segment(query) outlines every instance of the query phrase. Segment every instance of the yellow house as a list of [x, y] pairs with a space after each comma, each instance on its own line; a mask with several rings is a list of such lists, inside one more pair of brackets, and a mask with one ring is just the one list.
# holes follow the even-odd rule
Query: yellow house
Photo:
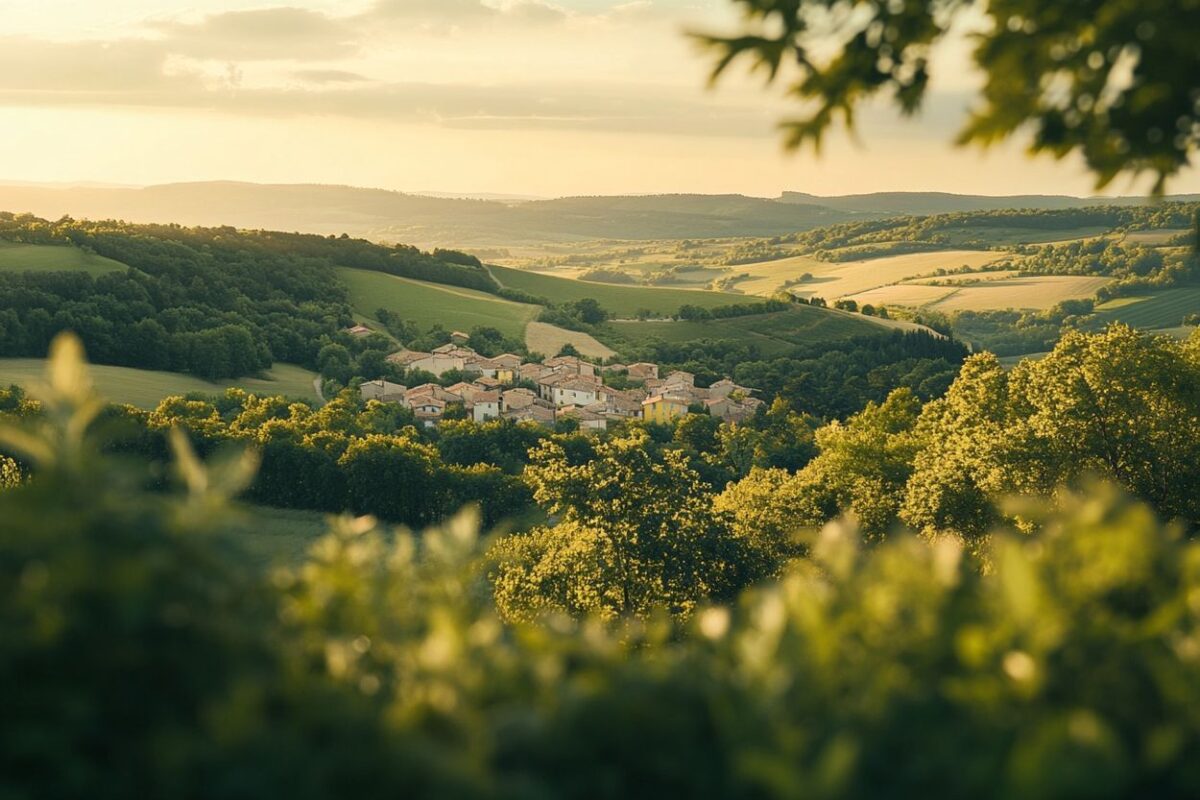
[[688, 414], [688, 402], [683, 398], [671, 396], [656, 396], [646, 399], [642, 404], [643, 418], [648, 421], [664, 423]]
[[501, 383], [507, 385], [513, 385], [516, 381], [515, 371], [513, 369], [501, 367], [496, 370], [496, 379]]

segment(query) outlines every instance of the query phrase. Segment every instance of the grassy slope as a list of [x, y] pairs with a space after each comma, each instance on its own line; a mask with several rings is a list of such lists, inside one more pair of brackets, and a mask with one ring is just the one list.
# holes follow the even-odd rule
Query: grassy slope
[[626, 318], [635, 316], [640, 308], [663, 314], [674, 314], [682, 305], [689, 304], [706, 308], [755, 302], [761, 302], [761, 298], [707, 291], [650, 287], [632, 287], [573, 280], [501, 267], [491, 267], [493, 274], [504, 285], [547, 298], [553, 302], [566, 302], [589, 298], [595, 299], [606, 309], [618, 317]]
[[881, 326], [861, 317], [804, 306], [789, 311], [712, 321], [642, 322], [611, 322], [604, 327], [609, 344], [619, 345], [622, 341], [635, 344], [654, 338], [676, 343], [705, 339], [746, 342], [757, 345], [765, 355], [780, 352], [795, 344], [843, 339], [861, 335], [879, 334], [883, 331]]
[[125, 264], [69, 246], [34, 245], [0, 241], [0, 270], [19, 272], [29, 271], [42, 272], [67, 271], [83, 271], [96, 275], [114, 271], [123, 271], [129, 269]]
[[[316, 399], [313, 381], [316, 374], [293, 365], [277, 364], [264, 378], [243, 378], [216, 383], [181, 374], [93, 364], [90, 369], [98, 390], [105, 397], [113, 402], [151, 408], [166, 396], [200, 392], [217, 394], [230, 387], [239, 387], [258, 394], [280, 394], [297, 398]], [[43, 379], [45, 371], [45, 361], [40, 359], [0, 359], [0, 385], [17, 384], [26, 387]]]
[[523, 338], [526, 324], [538, 313], [538, 306], [512, 302], [478, 291], [411, 280], [376, 272], [339, 267], [338, 274], [349, 288], [351, 302], [356, 312], [364, 317], [371, 317], [381, 307], [399, 314], [402, 318], [413, 321], [424, 330], [437, 323], [449, 330], [459, 329], [468, 331], [477, 326], [492, 326], [513, 338]]
[[1179, 327], [1184, 316], [1193, 313], [1200, 313], [1200, 288], [1169, 289], [1143, 297], [1120, 298], [1097, 308], [1097, 317], [1106, 322], [1117, 321], [1124, 322], [1135, 327], [1151, 329]]

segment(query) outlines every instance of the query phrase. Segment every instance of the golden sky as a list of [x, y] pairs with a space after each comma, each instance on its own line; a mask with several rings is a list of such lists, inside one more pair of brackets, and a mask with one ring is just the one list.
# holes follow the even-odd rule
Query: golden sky
[[[707, 60], [682, 33], [687, 29], [720, 29], [733, 21], [727, 0], [360, 0], [356, 2], [239, 0], [0, 0], [0, 152], [5, 153], [0, 180], [140, 184], [212, 179], [353, 184], [411, 191], [488, 192], [545, 196], [661, 192], [738, 192], [772, 197], [785, 189], [830, 194], [891, 190], [934, 190], [979, 193], [1091, 193], [1092, 182], [1075, 163], [1026, 159], [1018, 144], [984, 154], [951, 147], [974, 86], [962, 45], [950, 45], [939, 57], [941, 73], [921, 119], [902, 122], [884, 108], [863, 113], [858, 143], [837, 135], [819, 160], [810, 151], [785, 156], [773, 127], [788, 107], [756, 80], [741, 76], [706, 90]], [[1200, 176], [1194, 170], [1171, 184], [1171, 192], [1200, 192]], [[1136, 192], [1144, 186], [1115, 185], [1111, 192]]]

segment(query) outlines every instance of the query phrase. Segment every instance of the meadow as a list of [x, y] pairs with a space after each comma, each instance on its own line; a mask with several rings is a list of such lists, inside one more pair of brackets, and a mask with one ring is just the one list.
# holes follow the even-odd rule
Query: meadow
[[361, 317], [373, 319], [376, 311], [384, 308], [414, 322], [424, 330], [438, 323], [448, 330], [468, 331], [477, 326], [495, 327], [507, 336], [520, 339], [524, 337], [526, 326], [538, 313], [539, 306], [513, 302], [478, 291], [411, 280], [379, 272], [342, 268], [338, 268], [338, 275], [348, 287], [351, 304]]
[[[297, 366], [278, 363], [267, 373], [259, 378], [242, 378], [214, 383], [185, 374], [94, 364], [90, 369], [97, 388], [104, 396], [119, 404], [128, 404], [143, 408], [154, 408], [164, 397], [192, 393], [219, 394], [232, 387], [242, 388], [249, 392], [316, 400], [317, 396], [313, 381], [317, 378], [316, 374]], [[18, 385], [26, 388], [41, 382], [45, 376], [46, 363], [44, 359], [25, 359], [7, 358], [0, 360], [0, 385]]]
[[698, 290], [651, 287], [633, 287], [565, 279], [543, 274], [502, 267], [491, 267], [492, 274], [505, 286], [546, 298], [555, 303], [569, 302], [592, 297], [603, 307], [618, 318], [632, 318], [642, 309], [665, 315], [675, 314], [681, 306], [688, 304], [705, 308], [760, 302], [759, 298], [727, 293]]
[[881, 326], [870, 318], [806, 306], [798, 306], [787, 311], [722, 319], [698, 321], [614, 321], [606, 324], [602, 336], [616, 346], [623, 342], [639, 344], [655, 337], [671, 344], [707, 339], [715, 341], [733, 341], [756, 345], [766, 355], [783, 352], [798, 344], [835, 340], [880, 333]]
[[1150, 329], [1177, 328], [1185, 315], [1200, 313], [1200, 288], [1167, 289], [1150, 295], [1119, 298], [1096, 308], [1096, 317], [1106, 322], [1123, 322], [1134, 327]]
[[0, 270], [19, 272], [83, 271], [95, 275], [116, 271], [124, 271], [129, 268], [123, 263], [88, 252], [73, 246], [43, 245], [26, 244], [6, 241], [0, 241]]

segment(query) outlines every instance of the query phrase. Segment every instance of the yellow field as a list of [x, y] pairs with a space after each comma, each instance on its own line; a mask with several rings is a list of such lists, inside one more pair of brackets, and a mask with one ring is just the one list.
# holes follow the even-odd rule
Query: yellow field
[[954, 250], [909, 254], [866, 260], [836, 263], [818, 261], [806, 256], [731, 268], [734, 273], [747, 272], [759, 277], [738, 284], [738, 288], [749, 294], [770, 295], [786, 281], [811, 272], [813, 280], [792, 287], [792, 292], [805, 297], [817, 296], [832, 300], [856, 294], [934, 272], [938, 269], [956, 269], [965, 266], [975, 269], [1010, 255], [999, 251]]
[[1019, 270], [1013, 269], [1009, 270], [991, 270], [984, 272], [975, 272], [920, 279], [914, 279], [909, 283], [918, 284], [930, 284], [939, 283], [962, 284], [984, 281], [991, 281], [1009, 278], [1021, 275]]
[[541, 322], [532, 321], [526, 326], [525, 335], [526, 345], [531, 351], [541, 353], [547, 356], [554, 356], [568, 343], [574, 346], [578, 352], [587, 357], [604, 359], [615, 355], [615, 351], [601, 343], [589, 334], [565, 329]]
[[853, 295], [849, 297], [861, 306], [865, 304], [880, 305], [894, 305], [914, 307], [930, 305], [946, 298], [957, 291], [956, 287], [932, 286], [915, 283], [903, 283], [873, 289]]
[[751, 278], [737, 283], [735, 288], [747, 294], [770, 296], [780, 288], [784, 282], [796, 278], [805, 273], [811, 273], [815, 276], [822, 270], [826, 270], [835, 265], [820, 261], [808, 256], [798, 256], [790, 258], [729, 267], [729, 275], [749, 274]]
[[1046, 310], [1065, 300], [1090, 298], [1103, 286], [1112, 280], [1104, 277], [1068, 276], [1033, 276], [992, 282], [975, 286], [962, 287], [946, 298], [936, 303], [931, 307], [941, 310], [974, 310], [1017, 309]]

